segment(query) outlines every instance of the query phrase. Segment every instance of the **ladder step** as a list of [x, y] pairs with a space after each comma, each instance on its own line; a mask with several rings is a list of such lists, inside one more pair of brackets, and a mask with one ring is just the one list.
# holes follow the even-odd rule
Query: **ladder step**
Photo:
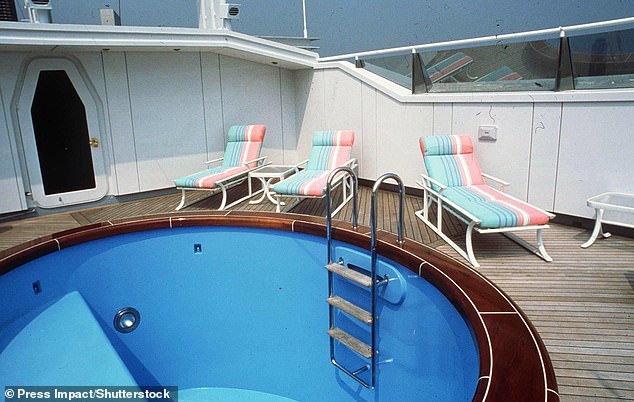
[[357, 283], [365, 287], [371, 287], [372, 283], [371, 277], [370, 277], [359, 272], [346, 267], [343, 265], [336, 263], [331, 263], [325, 266], [325, 268], [330, 271]]
[[371, 347], [358, 339], [347, 333], [338, 328], [334, 328], [327, 331], [329, 336], [339, 341], [346, 346], [367, 359], [370, 359], [372, 356]]
[[359, 320], [364, 323], [368, 325], [372, 323], [372, 318], [371, 313], [348, 301], [342, 298], [337, 296], [333, 296], [326, 299], [327, 302], [332, 306], [351, 315]]

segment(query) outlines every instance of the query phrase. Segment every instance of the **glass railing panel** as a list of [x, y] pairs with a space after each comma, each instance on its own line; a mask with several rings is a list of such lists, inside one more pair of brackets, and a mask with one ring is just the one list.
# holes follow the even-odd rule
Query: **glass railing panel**
[[527, 42], [509, 43], [421, 53], [425, 70], [428, 92], [470, 92], [535, 91], [546, 91], [555, 89], [558, 57], [559, 39], [553, 38]]
[[634, 87], [634, 29], [625, 30], [569, 37], [575, 89], [589, 89]]
[[392, 55], [387, 56], [366, 58], [362, 59], [362, 64], [366, 70], [385, 78], [411, 91], [412, 87], [413, 59], [413, 55], [410, 53], [406, 54]]

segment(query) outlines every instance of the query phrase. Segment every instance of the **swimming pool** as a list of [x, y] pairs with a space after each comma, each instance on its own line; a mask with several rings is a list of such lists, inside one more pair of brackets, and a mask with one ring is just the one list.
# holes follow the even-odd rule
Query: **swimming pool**
[[[273, 400], [320, 401], [508, 400], [509, 396], [550, 398], [557, 393], [548, 358], [535, 331], [505, 296], [474, 271], [426, 247], [410, 241], [400, 248], [387, 233], [379, 244], [380, 270], [388, 271], [393, 281], [380, 301], [378, 379], [374, 391], [363, 388], [329, 363], [327, 330], [328, 326], [326, 255], [323, 221], [294, 215], [230, 214], [226, 216], [169, 216], [94, 225], [80, 230], [57, 234], [32, 245], [0, 255], [4, 275], [0, 279], [3, 302], [0, 308], [0, 385], [34, 383], [103, 385], [108, 384], [177, 385], [181, 390], [181, 400], [208, 398], [234, 399]], [[367, 230], [335, 229], [335, 255], [361, 268], [369, 262]], [[138, 329], [121, 334], [113, 329], [113, 316], [123, 307], [133, 307], [141, 314]], [[348, 297], [361, 303], [365, 291], [342, 280], [335, 284]], [[352, 333], [363, 338], [365, 329], [342, 312], [337, 318]], [[341, 358], [354, 364], [360, 357], [340, 347]], [[32, 369], [45, 360], [50, 367], [38, 374]], [[13, 363], [18, 357], [23, 363], [18, 370]]]

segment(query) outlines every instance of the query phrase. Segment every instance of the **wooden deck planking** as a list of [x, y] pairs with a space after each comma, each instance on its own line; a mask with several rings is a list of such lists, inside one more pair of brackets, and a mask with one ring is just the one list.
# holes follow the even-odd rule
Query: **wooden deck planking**
[[[523, 310], [538, 330], [550, 354], [558, 381], [561, 401], [634, 400], [634, 250], [634, 241], [618, 236], [598, 241], [588, 249], [578, 247], [590, 235], [586, 230], [553, 224], [543, 235], [548, 252], [555, 260], [551, 263], [544, 262], [500, 234], [474, 235], [474, 248], [481, 265], [479, 271], [505, 291]], [[89, 223], [172, 211], [179, 201], [180, 193], [155, 198], [92, 208], [71, 212], [0, 223], [0, 250], [43, 235]], [[404, 233], [406, 237], [434, 246], [460, 260], [458, 254], [412, 214], [422, 206], [422, 199], [407, 195], [404, 205], [405, 210]], [[397, 224], [398, 199], [395, 193], [378, 192], [378, 210], [377, 219], [379, 228], [396, 232]], [[294, 207], [290, 212], [321, 216], [325, 216], [325, 201], [321, 199], [309, 199]], [[370, 189], [360, 186], [359, 211], [359, 224], [369, 225]], [[458, 243], [464, 242], [464, 225], [446, 215], [443, 223]], [[189, 207], [184, 211], [202, 211], [217, 208], [221, 198], [215, 195]], [[274, 206], [267, 201], [251, 206], [248, 201], [235, 206], [239, 210], [274, 211]], [[352, 209], [348, 203], [335, 219], [351, 221]], [[230, 190], [229, 199], [236, 199], [246, 193], [246, 186]], [[335, 191], [333, 205], [337, 205], [341, 195]], [[527, 240], [534, 241], [534, 234], [523, 233]]]

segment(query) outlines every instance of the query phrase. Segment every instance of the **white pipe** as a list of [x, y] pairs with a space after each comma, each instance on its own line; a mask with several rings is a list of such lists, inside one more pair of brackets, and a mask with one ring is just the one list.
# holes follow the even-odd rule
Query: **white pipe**
[[415, 52], [418, 50], [437, 50], [441, 48], [489, 44], [496, 44], [502, 41], [517, 39], [551, 35], [555, 38], [562, 35], [569, 36], [568, 33], [576, 31], [584, 31], [602, 28], [606, 28], [634, 24], [634, 17], [629, 17], [620, 19], [576, 25], [515, 33], [481, 37], [409, 46], [389, 48], [371, 51], [352, 53], [325, 57], [317, 59], [321, 62], [324, 62], [379, 55], [402, 52]]
[[304, 38], [308, 38], [307, 24], [306, 7], [306, 1], [304, 0], [302, 0], [303, 12], [303, 24], [304, 29], [303, 30]]

